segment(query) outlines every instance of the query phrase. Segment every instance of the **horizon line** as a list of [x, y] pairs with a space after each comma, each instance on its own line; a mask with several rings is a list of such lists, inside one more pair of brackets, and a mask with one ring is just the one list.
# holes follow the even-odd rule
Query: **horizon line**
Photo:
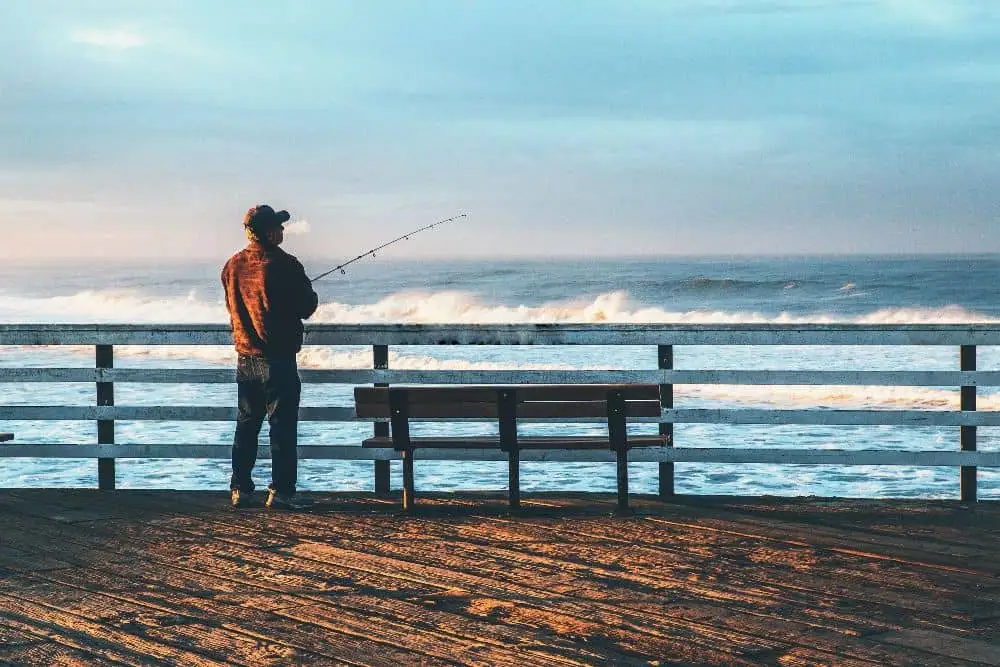
[[[530, 254], [466, 255], [450, 254], [395, 257], [380, 255], [376, 261], [383, 263], [414, 263], [430, 261], [469, 262], [539, 262], [556, 260], [563, 261], [642, 261], [696, 259], [743, 260], [754, 259], [860, 258], [934, 258], [999, 257], [1000, 251], [927, 251], [894, 252], [798, 252], [776, 253], [656, 253], [634, 254]], [[192, 263], [225, 262], [229, 254], [214, 256], [183, 257], [175, 256], [96, 257], [83, 255], [77, 256], [54, 256], [30, 258], [20, 257], [0, 258], [4, 263], [22, 266], [28, 264], [36, 265], [98, 263], [117, 265], [154, 262], [175, 263]], [[314, 262], [335, 262], [345, 257], [301, 253], [296, 255], [299, 259]]]

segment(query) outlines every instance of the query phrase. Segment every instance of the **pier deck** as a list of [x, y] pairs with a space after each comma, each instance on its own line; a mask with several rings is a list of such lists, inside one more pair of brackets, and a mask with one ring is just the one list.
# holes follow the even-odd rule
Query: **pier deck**
[[612, 517], [613, 495], [525, 494], [522, 514], [510, 516], [498, 494], [423, 496], [415, 517], [397, 515], [398, 499], [378, 499], [369, 494], [318, 493], [314, 512], [294, 514], [259, 509], [231, 510], [220, 492], [0, 490], [0, 664], [372, 664], [377, 665], [772, 664], [905, 665], [1000, 664], [1000, 504], [991, 502], [832, 500], [755, 498], [683, 498], [669, 504], [635, 495], [633, 517]]

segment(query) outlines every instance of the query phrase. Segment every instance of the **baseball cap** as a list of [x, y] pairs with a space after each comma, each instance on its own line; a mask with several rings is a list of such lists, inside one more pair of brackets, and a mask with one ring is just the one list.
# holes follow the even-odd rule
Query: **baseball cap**
[[264, 204], [260, 204], [248, 210], [244, 219], [244, 226], [256, 230], [264, 230], [282, 225], [290, 219], [290, 214], [285, 210], [275, 211], [270, 205]]

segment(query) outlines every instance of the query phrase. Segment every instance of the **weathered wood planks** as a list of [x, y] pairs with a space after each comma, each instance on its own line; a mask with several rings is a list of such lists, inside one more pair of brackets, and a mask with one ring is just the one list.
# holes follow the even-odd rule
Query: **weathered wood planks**
[[396, 516], [393, 501], [364, 494], [319, 494], [317, 512], [303, 514], [229, 510], [222, 493], [57, 490], [0, 490], [0, 663], [173, 664], [647, 664], [651, 661], [709, 664], [990, 664], [1000, 660], [1000, 566], [993, 557], [1000, 546], [1000, 504], [984, 502], [971, 506], [939, 501], [848, 501], [698, 498], [665, 505], [639, 496], [634, 518], [610, 517], [611, 496], [542, 494], [524, 497], [522, 514], [507, 514], [499, 494], [429, 498], [416, 517]]

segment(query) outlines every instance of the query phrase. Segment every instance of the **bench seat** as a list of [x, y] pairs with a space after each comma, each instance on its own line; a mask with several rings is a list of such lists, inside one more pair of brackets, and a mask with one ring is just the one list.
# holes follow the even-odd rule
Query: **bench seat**
[[[531, 437], [519, 436], [517, 441], [518, 449], [609, 449], [609, 440], [607, 436], [543, 436]], [[411, 448], [460, 449], [500, 449], [500, 436], [455, 436], [453, 437], [410, 437], [409, 442]], [[666, 446], [667, 442], [666, 436], [628, 436], [628, 447]], [[376, 436], [364, 440], [362, 446], [368, 448], [393, 448], [393, 440], [392, 436]]]

